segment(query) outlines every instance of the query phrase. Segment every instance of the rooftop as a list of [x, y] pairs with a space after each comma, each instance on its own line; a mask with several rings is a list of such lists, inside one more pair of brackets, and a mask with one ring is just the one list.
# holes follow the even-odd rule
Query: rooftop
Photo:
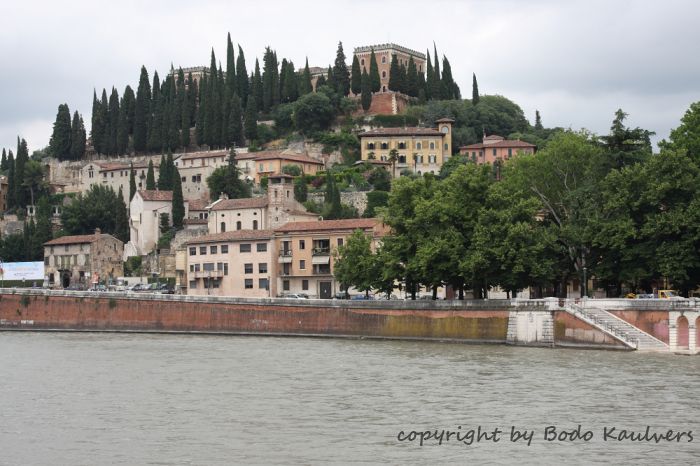
[[[149, 164], [145, 162], [139, 162], [132, 165], [131, 163], [110, 162], [106, 163], [95, 163], [100, 168], [99, 171], [101, 172], [105, 171], [128, 170], [131, 168], [136, 169], [148, 168]], [[154, 165], [154, 169], [159, 168], [159, 164], [157, 161]]]
[[535, 148], [536, 145], [528, 143], [524, 141], [516, 140], [507, 140], [501, 139], [494, 142], [478, 143], [460, 147], [460, 150], [463, 149], [467, 150], [472, 149], [495, 148]]
[[364, 219], [353, 219], [331, 220], [316, 221], [296, 222], [290, 222], [274, 230], [282, 233], [289, 232], [301, 232], [343, 230], [368, 229], [373, 229], [380, 221], [375, 218], [368, 218]]
[[173, 191], [148, 190], [142, 190], [138, 192], [144, 201], [172, 201], [173, 197]]
[[363, 132], [359, 134], [359, 137], [378, 136], [409, 136], [413, 135], [420, 136], [443, 136], [436, 128], [414, 127], [404, 127], [402, 128], [378, 128]]
[[218, 242], [250, 240], [271, 239], [273, 232], [270, 230], [236, 230], [226, 232], [207, 235], [195, 238], [186, 242], [189, 245], [194, 244]]
[[63, 245], [78, 244], [83, 244], [96, 242], [100, 239], [109, 238], [116, 239], [111, 235], [107, 234], [95, 233], [96, 234], [83, 235], [79, 235], [65, 236], [51, 240], [43, 244], [46, 246]]
[[216, 201], [210, 205], [211, 210], [231, 210], [240, 209], [263, 208], [268, 205], [268, 201], [267, 197], [257, 197], [253, 198], [229, 199], [221, 199]]
[[230, 152], [227, 150], [215, 150], [213, 151], [203, 151], [184, 154], [177, 158], [177, 160], [186, 160], [208, 158], [225, 156], [226, 158]]
[[193, 200], [187, 201], [188, 203], [188, 207], [189, 211], [203, 210], [207, 209], [205, 208], [211, 203], [207, 201], [202, 199], [196, 199], [198, 200]]
[[369, 52], [373, 49], [375, 52], [383, 50], [395, 50], [399, 51], [415, 56], [424, 60], [426, 59], [426, 55], [420, 52], [398, 45], [394, 43], [386, 43], [382, 44], [378, 44], [374, 45], [357, 47], [354, 50], [354, 54], [358, 53]]

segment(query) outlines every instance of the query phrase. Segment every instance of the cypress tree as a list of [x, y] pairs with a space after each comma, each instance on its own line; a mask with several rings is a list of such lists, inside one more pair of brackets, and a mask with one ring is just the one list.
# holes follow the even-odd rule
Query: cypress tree
[[297, 76], [293, 62], [290, 61], [287, 63], [284, 80], [283, 96], [282, 101], [285, 102], [293, 102], [297, 100], [299, 96], [299, 85], [298, 81]]
[[86, 131], [82, 117], [75, 110], [73, 117], [71, 133], [71, 137], [70, 160], [80, 160], [84, 157], [86, 144]]
[[317, 79], [316, 84], [316, 90], [317, 90], [322, 86], [326, 85], [327, 83], [325, 75], [321, 74]]
[[118, 136], [119, 116], [120, 111], [119, 104], [119, 97], [115, 88], [113, 87], [110, 95], [108, 107], [108, 123], [109, 133], [105, 135], [107, 137], [106, 152], [108, 154], [113, 155], [118, 153], [117, 148], [118, 147], [117, 140]]
[[311, 75], [308, 63], [308, 58], [307, 56], [304, 70], [300, 80], [300, 86], [299, 95], [304, 95], [309, 93], [313, 91]]
[[475, 73], [473, 73], [472, 96], [472, 103], [473, 105], [477, 105], [479, 101], [479, 92], [478, 88], [477, 79], [475, 75]]
[[535, 129], [536, 130], [542, 130], [543, 128], [543, 127], [539, 110], [536, 110]]
[[351, 81], [351, 89], [354, 95], [359, 95], [362, 91], [362, 73], [360, 69], [359, 61], [356, 55], [354, 55], [352, 64]]
[[228, 138], [227, 142], [229, 147], [236, 145], [237, 146], [243, 146], [244, 144], [242, 121], [242, 113], [241, 100], [236, 93], [231, 100], [230, 111], [228, 119]]
[[222, 146], [224, 137], [223, 133], [224, 123], [223, 112], [226, 100], [225, 96], [226, 90], [223, 74], [221, 67], [219, 66], [217, 74], [216, 87], [212, 89], [213, 97], [211, 102], [212, 118], [212, 140], [210, 145], [214, 147], [218, 147]]
[[185, 214], [184, 201], [180, 176], [177, 168], [173, 166], [172, 170], [173, 180], [172, 216], [173, 226], [177, 229], [181, 229], [183, 226], [183, 222]]
[[[262, 102], [263, 94], [263, 87], [262, 78], [258, 61], [256, 57], [254, 72], [251, 78], [251, 89], [249, 94], [249, 98], [252, 96], [255, 100], [256, 112], [258, 103]], [[246, 100], [246, 109], [248, 108], [248, 104]]]
[[162, 135], [163, 111], [162, 105], [161, 88], [158, 73], [156, 70], [154, 74], [152, 89], [152, 98], [150, 104], [150, 123], [148, 127], [148, 140], [147, 149], [152, 152], [161, 151], [163, 139]]
[[390, 73], [388, 86], [389, 90], [397, 92], [401, 92], [402, 83], [401, 82], [401, 70], [398, 61], [397, 55], [393, 53], [391, 60], [390, 69]]
[[93, 92], [93, 99], [91, 121], [91, 133], [92, 145], [96, 152], [100, 153], [102, 146], [102, 141], [105, 123], [102, 117], [100, 102], [97, 98], [95, 90]]
[[257, 138], [257, 110], [255, 100], [251, 95], [248, 100], [248, 104], [246, 108], [244, 125], [245, 137], [248, 139], [249, 143]]
[[190, 144], [190, 101], [188, 93], [190, 91], [185, 84], [183, 71], [180, 68], [178, 79], [178, 94], [180, 115], [179, 118], [179, 128], [180, 146], [186, 150]]
[[370, 78], [365, 68], [362, 73], [361, 78], [361, 101], [362, 107], [366, 112], [370, 108], [372, 100], [372, 96]]
[[16, 206], [22, 208], [27, 205], [27, 194], [24, 185], [24, 170], [26, 163], [28, 160], [28, 150], [26, 140], [18, 138], [17, 139], [17, 154], [15, 162], [15, 174], [14, 172], [15, 184], [14, 188], [15, 196]]
[[109, 152], [111, 129], [110, 122], [109, 101], [106, 93], [106, 89], [103, 88], [102, 94], [99, 105], [99, 116], [98, 120], [101, 122], [99, 150], [97, 146], [94, 148], [98, 149], [98, 153], [105, 154]]
[[10, 149], [7, 162], [8, 166], [8, 186], [6, 198], [6, 205], [8, 209], [12, 209], [16, 207], [16, 182], [15, 171], [16, 165], [12, 150]]
[[442, 87], [442, 99], [459, 99], [459, 89], [456, 83], [454, 82], [451, 71], [451, 67], [447, 57], [443, 57], [443, 64]]
[[274, 102], [274, 90], [277, 85], [275, 81], [275, 72], [277, 65], [272, 51], [268, 45], [265, 50], [263, 61], [262, 88], [262, 98], [260, 110], [265, 113], [269, 111]]
[[[122, 98], [122, 102], [120, 108], [120, 112], [122, 112], [126, 115], [124, 117], [126, 124], [126, 128], [127, 136], [134, 133], [133, 132], [136, 98], [133, 90], [128, 84], [125, 88]], [[128, 147], [128, 140], [127, 145]]]
[[[167, 112], [168, 118], [168, 123], [167, 142], [166, 147], [170, 150], [177, 149], [180, 145], [181, 109], [181, 99], [179, 98], [175, 80], [175, 75], [173, 72], [169, 80], [169, 91]], [[184, 81], [181, 85], [184, 90]]]
[[[333, 71], [330, 65], [327, 70], [326, 77], [326, 85], [329, 85], [331, 88], [337, 92], [337, 83], [334, 77]], [[317, 84], [317, 90], [318, 88], [318, 82]]]
[[379, 92], [381, 88], [381, 82], [379, 73], [378, 69], [378, 65], [375, 54], [372, 47], [370, 58], [370, 72], [369, 70], [370, 84], [371, 92]]
[[249, 92], [249, 86], [248, 77], [244, 54], [240, 45], [238, 47], [239, 53], [236, 64], [236, 72], [237, 78], [238, 94], [241, 100], [241, 105], [244, 106], [247, 104], [247, 100]]
[[399, 77], [398, 82], [399, 92], [406, 94], [407, 94], [407, 69], [403, 63], [401, 63], [399, 67]]
[[410, 56], [408, 64], [406, 80], [406, 94], [413, 97], [417, 97], [419, 90], [419, 84], [417, 68], [414, 61], [413, 56]]
[[228, 33], [227, 38], [227, 53], [226, 76], [226, 84], [228, 89], [231, 96], [237, 92], [236, 63], [234, 57], [234, 52], [233, 45], [231, 39], [230, 33]]
[[0, 160], [0, 170], [5, 171], [8, 169], [8, 165], [7, 156], [5, 148], [3, 148], [2, 152], [2, 156]]
[[126, 154], [128, 150], [129, 139], [128, 116], [128, 111], [126, 99], [124, 95], [121, 100], [117, 128], [116, 153], [119, 155]]
[[35, 236], [32, 238], [35, 250], [43, 251], [43, 244], [52, 239], [51, 208], [48, 196], [45, 195], [40, 197], [37, 202], [36, 217], [37, 218]]
[[277, 106], [280, 102], [280, 76], [279, 72], [277, 56], [276, 51], [273, 51], [273, 86], [272, 91], [273, 89], [273, 95], [272, 106]]
[[190, 128], [196, 124], [196, 119], [197, 115], [199, 94], [198, 86], [198, 82], [194, 80], [190, 72], [187, 79], [188, 104], [190, 115], [190, 121], [189, 126]]
[[118, 191], [118, 195], [116, 199], [116, 205], [115, 212], [116, 216], [115, 221], [115, 229], [114, 236], [125, 243], [129, 241], [129, 225], [126, 206], [124, 200], [122, 187], [120, 186]]
[[129, 196], [129, 202], [132, 200], [136, 192], [137, 188], [135, 177], [135, 171], [133, 167], [133, 162], [130, 166], [130, 176], [129, 185], [130, 189]]
[[53, 132], [49, 144], [51, 151], [55, 157], [62, 161], [71, 158], [71, 118], [69, 109], [67, 104], [62, 104], [58, 106], [58, 110], [53, 128]]
[[280, 98], [280, 102], [287, 102], [286, 88], [286, 84], [288, 61], [284, 57], [281, 63], [279, 76]]
[[433, 98], [433, 94], [432, 92], [433, 88], [434, 76], [431, 60], [430, 54], [428, 50], [426, 50], [426, 80], [425, 91], [426, 99], [429, 100]]
[[162, 191], [168, 190], [172, 190], [172, 184], [168, 178], [169, 172], [167, 163], [165, 155], [161, 155], [160, 164], [159, 174], [157, 184], [158, 189]]
[[151, 90], [147, 71], [144, 65], [142, 66], [136, 98], [134, 113], [133, 142], [134, 150], [141, 153], [147, 149], [147, 126], [150, 118]]
[[207, 76], [203, 76], [200, 82], [199, 91], [199, 104], [197, 109], [196, 126], [196, 144], [201, 146], [205, 144], [206, 142], [205, 134], [206, 120], [208, 85], [208, 80]]
[[155, 190], [156, 188], [156, 184], [154, 172], [154, 168], [152, 160], [149, 160], [148, 168], [147, 172], [146, 181], [146, 189], [149, 190]]
[[333, 69], [333, 78], [337, 92], [343, 96], [347, 96], [350, 91], [350, 73], [348, 70], [346, 62], [346, 57], [343, 50], [342, 42], [339, 42]]
[[439, 60], [435, 44], [434, 45], [434, 67], [433, 71], [434, 77], [432, 85], [433, 85], [431, 91], [433, 99], [437, 100], [441, 98], [442, 93], [441, 92], [441, 76], [440, 69]]

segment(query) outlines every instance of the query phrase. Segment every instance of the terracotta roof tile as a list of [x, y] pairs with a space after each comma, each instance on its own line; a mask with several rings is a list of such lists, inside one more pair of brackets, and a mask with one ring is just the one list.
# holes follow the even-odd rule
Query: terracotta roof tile
[[191, 153], [184, 154], [177, 159], [180, 160], [185, 160], [206, 158], [219, 157], [223, 157], [221, 156], [227, 157], [229, 153], [227, 150], [218, 150], [214, 151], [203, 151]]
[[534, 148], [537, 146], [523, 141], [515, 140], [502, 140], [487, 144], [479, 143], [465, 146], [461, 146], [460, 149], [471, 149], [496, 148]]
[[195, 244], [217, 242], [234, 241], [253, 240], [268, 239], [272, 238], [273, 232], [270, 230], [237, 230], [207, 235], [195, 238], [186, 242], [188, 245]]
[[360, 138], [364, 137], [375, 136], [408, 136], [412, 135], [421, 136], [443, 136], [436, 128], [410, 127], [405, 128], [376, 128], [359, 134]]
[[316, 221], [296, 222], [290, 222], [274, 230], [282, 233], [287, 232], [321, 231], [332, 230], [344, 230], [367, 229], [371, 229], [379, 224], [379, 220], [375, 218], [369, 218], [365, 219], [353, 219], [331, 220]]
[[81, 244], [92, 243], [100, 239], [107, 238], [117, 239], [111, 235], [107, 234], [90, 234], [88, 235], [79, 235], [65, 236], [51, 240], [43, 244], [45, 246], [62, 245], [77, 244]]
[[210, 203], [211, 202], [201, 199], [195, 199], [197, 200], [192, 200], [188, 201], [188, 210], [191, 211], [201, 210], [205, 210], [206, 208]]
[[211, 205], [211, 210], [228, 210], [241, 209], [262, 208], [268, 206], [268, 201], [267, 197], [257, 197], [255, 198], [229, 199], [217, 201]]
[[142, 190], [137, 192], [140, 194], [144, 201], [172, 201], [173, 197], [173, 191], [148, 190]]

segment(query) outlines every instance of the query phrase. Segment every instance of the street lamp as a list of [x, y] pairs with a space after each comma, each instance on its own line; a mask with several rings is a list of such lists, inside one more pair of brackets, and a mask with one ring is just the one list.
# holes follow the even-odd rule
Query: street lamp
[[582, 286], [583, 293], [583, 297], [587, 297], [587, 268], [585, 267], [583, 267], [583, 288]]

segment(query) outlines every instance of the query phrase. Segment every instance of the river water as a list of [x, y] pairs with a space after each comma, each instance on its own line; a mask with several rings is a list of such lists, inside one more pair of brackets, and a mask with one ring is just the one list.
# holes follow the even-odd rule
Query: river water
[[[0, 465], [83, 465], [365, 464], [606, 464], [698, 464], [700, 457], [700, 358], [604, 351], [562, 350], [399, 341], [88, 333], [26, 333], [0, 332]], [[648, 425], [652, 432], [693, 431], [694, 440], [651, 442], [603, 440], [603, 427], [644, 432]], [[569, 430], [579, 425], [594, 436], [589, 440], [544, 441], [546, 426]], [[413, 431], [437, 430], [457, 431], [449, 441], [426, 440], [422, 447]], [[510, 441], [511, 428], [534, 431], [531, 443]], [[468, 431], [480, 427], [492, 438], [469, 444]], [[493, 429], [503, 430], [499, 442], [493, 442]]]

